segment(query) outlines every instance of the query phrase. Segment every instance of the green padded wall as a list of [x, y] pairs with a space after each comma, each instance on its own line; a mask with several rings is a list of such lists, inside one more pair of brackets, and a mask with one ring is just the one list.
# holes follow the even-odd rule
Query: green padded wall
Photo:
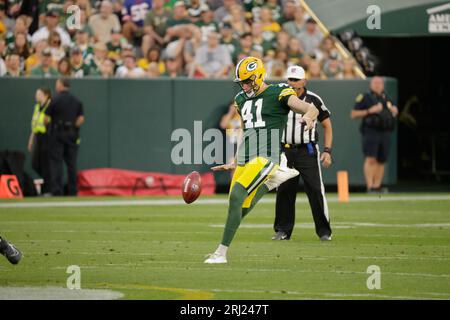
[[[73, 79], [71, 90], [83, 102], [86, 120], [81, 132], [81, 146], [78, 164], [80, 169], [107, 167], [183, 174], [195, 170], [203, 172], [209, 169], [210, 165], [200, 164], [174, 165], [171, 160], [171, 150], [178, 142], [171, 142], [171, 133], [178, 128], [184, 128], [192, 132], [194, 127], [194, 121], [202, 121], [203, 132], [209, 128], [216, 127], [227, 106], [239, 89], [232, 81], [215, 80], [163, 79], [130, 80], [126, 79], [87, 79]], [[350, 120], [350, 112], [353, 107], [356, 95], [368, 89], [368, 80], [330, 80], [326, 81], [311, 81], [307, 87], [320, 95], [331, 112], [334, 133], [333, 152], [334, 163], [332, 168], [323, 170], [324, 179], [326, 184], [336, 184], [336, 171], [341, 170], [348, 170], [351, 185], [365, 185], [362, 169], [363, 160], [359, 130], [359, 121]], [[48, 86], [54, 91], [55, 79], [22, 79], [0, 78], [0, 150], [8, 149], [26, 151], [35, 91], [39, 86]], [[397, 174], [396, 133], [392, 137], [391, 156], [386, 168], [385, 183], [396, 184]], [[386, 91], [396, 102], [397, 96], [397, 83], [395, 79], [386, 78]], [[228, 174], [220, 174], [216, 176], [219, 183], [226, 183], [229, 178]], [[26, 170], [31, 173], [29, 154], [27, 152]], [[203, 142], [201, 146], [205, 147], [210, 142]]]

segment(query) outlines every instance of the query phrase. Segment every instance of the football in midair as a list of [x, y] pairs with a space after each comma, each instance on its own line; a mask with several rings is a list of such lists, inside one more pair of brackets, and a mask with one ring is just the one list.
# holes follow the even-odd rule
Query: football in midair
[[196, 171], [194, 171], [187, 175], [183, 183], [182, 188], [182, 194], [184, 201], [188, 204], [192, 203], [193, 202], [200, 196], [201, 192], [201, 178], [200, 174]]

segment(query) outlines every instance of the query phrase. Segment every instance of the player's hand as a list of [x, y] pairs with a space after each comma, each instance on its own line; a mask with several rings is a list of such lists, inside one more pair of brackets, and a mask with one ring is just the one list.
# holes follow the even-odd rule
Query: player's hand
[[211, 170], [214, 171], [221, 171], [234, 170], [236, 168], [236, 164], [234, 163], [230, 163], [232, 164], [226, 164], [212, 167]]
[[313, 121], [308, 117], [302, 116], [300, 122], [300, 123], [304, 123], [306, 127], [305, 126], [305, 130], [309, 130], [313, 128]]
[[378, 103], [376, 104], [370, 108], [369, 109], [371, 114], [377, 114], [381, 112], [383, 108], [383, 105], [380, 103]]
[[323, 152], [321, 155], [320, 159], [324, 168], [329, 168], [331, 165], [332, 161], [330, 153], [326, 152]]

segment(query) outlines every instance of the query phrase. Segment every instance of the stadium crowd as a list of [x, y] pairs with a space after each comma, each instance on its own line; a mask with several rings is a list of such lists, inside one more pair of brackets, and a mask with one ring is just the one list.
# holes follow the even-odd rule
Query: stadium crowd
[[[343, 59], [335, 47], [334, 40], [331, 36], [325, 37], [314, 20], [306, 13], [297, 0], [103, 0], [34, 0], [35, 6], [23, 6], [19, 0], [0, 0], [0, 77], [36, 76], [109, 77], [136, 78], [148, 77], [233, 78], [234, 67], [239, 60], [250, 55], [261, 58], [265, 62], [268, 79], [283, 79], [286, 68], [292, 65], [300, 65], [306, 70], [308, 79], [344, 79], [355, 78], [353, 59]], [[72, 5], [78, 6], [79, 19], [77, 28], [68, 27], [67, 20], [73, 19], [74, 11], [69, 11]]]

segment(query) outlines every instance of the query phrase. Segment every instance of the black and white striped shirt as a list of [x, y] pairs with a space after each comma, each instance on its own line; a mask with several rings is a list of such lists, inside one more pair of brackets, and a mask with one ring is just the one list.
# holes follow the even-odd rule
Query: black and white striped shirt
[[305, 124], [300, 122], [302, 115], [291, 111], [289, 112], [288, 117], [287, 124], [284, 130], [282, 138], [282, 144], [306, 144], [310, 142], [318, 143], [317, 120], [321, 122], [330, 117], [330, 111], [326, 107], [322, 99], [318, 95], [313, 92], [308, 90], [305, 87], [305, 90], [299, 98], [304, 101], [312, 104], [319, 110], [319, 114], [317, 118], [314, 122], [314, 126], [311, 130], [305, 131]]

